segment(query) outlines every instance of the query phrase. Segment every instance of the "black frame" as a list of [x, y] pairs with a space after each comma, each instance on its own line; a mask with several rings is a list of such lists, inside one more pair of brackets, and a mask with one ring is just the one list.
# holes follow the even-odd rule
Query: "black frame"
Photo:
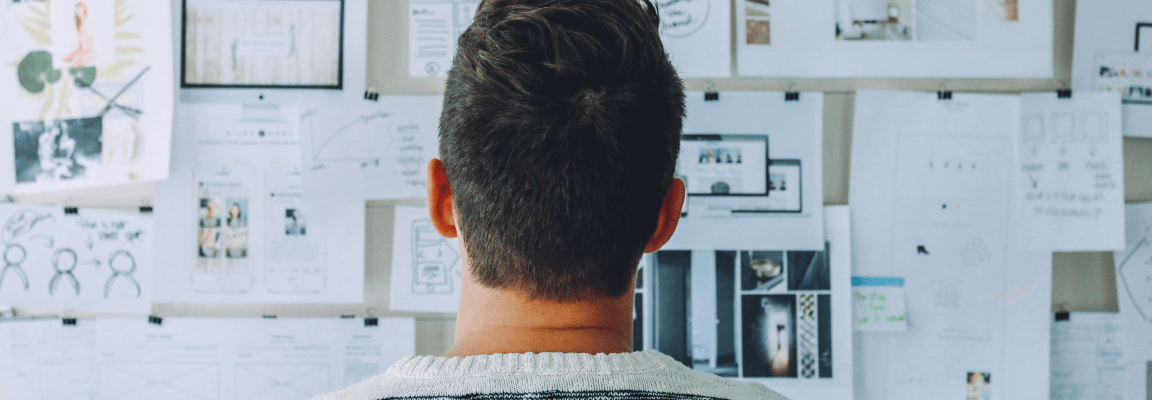
[[757, 193], [734, 193], [722, 194], [700, 193], [692, 193], [686, 189], [686, 197], [693, 196], [722, 197], [749, 197], [753, 196], [762, 197], [770, 196], [769, 185], [770, 187], [769, 169], [772, 162], [769, 151], [769, 135], [765, 134], [683, 134], [680, 139], [681, 142], [694, 141], [711, 141], [715, 142], [732, 141], [751, 141], [762, 140], [764, 144], [765, 164], [765, 191], [763, 194]]
[[1140, 46], [1140, 32], [1142, 28], [1147, 27], [1152, 28], [1152, 23], [1146, 22], [1137, 22], [1135, 30], [1135, 38], [1134, 51], [1139, 52]]
[[[187, 0], [181, 0], [181, 36], [180, 59], [180, 88], [203, 89], [295, 89], [344, 90], [344, 63], [346, 0], [322, 0], [326, 1], [339, 1], [340, 7], [338, 64], [338, 79], [336, 85], [230, 85], [208, 84], [186, 84], [186, 73], [185, 68], [186, 64], [187, 32]], [[286, 0], [290, 1], [321, 1], [319, 0]]]

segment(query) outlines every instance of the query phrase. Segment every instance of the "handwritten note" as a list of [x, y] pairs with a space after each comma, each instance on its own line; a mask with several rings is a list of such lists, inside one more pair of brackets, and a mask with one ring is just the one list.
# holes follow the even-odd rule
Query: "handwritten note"
[[0, 302], [19, 307], [32, 307], [65, 310], [106, 312], [147, 312], [151, 305], [153, 217], [138, 214], [86, 209], [65, 209], [61, 207], [17, 204], [0, 205], [0, 220], [4, 221], [0, 233], [3, 249], [3, 266], [0, 270]]
[[1123, 248], [1124, 202], [1120, 96], [1115, 93], [1094, 93], [1076, 91], [1072, 97], [1060, 98], [1054, 93], [1035, 93], [1022, 95], [1021, 108], [1022, 119], [1018, 143], [1018, 177], [1016, 181], [1024, 244], [1031, 250], [1073, 251], [1118, 250]]
[[899, 277], [852, 277], [854, 311], [854, 331], [903, 331], [907, 330], [906, 317], [906, 309], [904, 287], [904, 279]]

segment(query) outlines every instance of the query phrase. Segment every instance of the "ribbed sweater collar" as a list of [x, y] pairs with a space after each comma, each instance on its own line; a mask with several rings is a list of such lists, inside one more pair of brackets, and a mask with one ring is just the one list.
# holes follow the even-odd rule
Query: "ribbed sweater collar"
[[408, 357], [394, 364], [387, 372], [392, 375], [411, 378], [428, 378], [461, 377], [495, 375], [544, 375], [638, 373], [679, 365], [677, 361], [656, 351], [650, 351], [612, 354], [560, 353], [520, 353], [485, 355], [462, 357], [414, 356]]

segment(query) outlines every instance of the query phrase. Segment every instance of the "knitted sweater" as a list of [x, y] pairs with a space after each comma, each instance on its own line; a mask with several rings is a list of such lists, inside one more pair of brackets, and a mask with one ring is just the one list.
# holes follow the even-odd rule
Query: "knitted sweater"
[[519, 399], [658, 400], [755, 399], [788, 400], [777, 393], [758, 383], [729, 380], [714, 375], [692, 370], [656, 350], [623, 354], [533, 353], [503, 354], [451, 358], [428, 356], [416, 356], [403, 359], [383, 373], [341, 391], [318, 397], [314, 400], [449, 399], [488, 400]]

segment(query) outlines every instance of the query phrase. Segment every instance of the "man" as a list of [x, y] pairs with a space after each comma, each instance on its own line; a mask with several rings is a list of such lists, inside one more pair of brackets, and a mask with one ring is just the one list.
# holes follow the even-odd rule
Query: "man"
[[657, 11], [649, 0], [484, 0], [471, 26], [463, 33], [446, 84], [446, 95], [440, 123], [440, 159], [429, 162], [427, 184], [431, 222], [442, 236], [460, 239], [464, 269], [454, 347], [442, 357], [422, 356], [404, 359], [384, 373], [324, 399], [783, 399], [760, 384], [727, 380], [695, 371], [656, 351], [632, 352], [632, 305], [637, 266], [643, 252], [654, 252], [670, 239], [677, 225], [685, 192], [684, 183], [673, 178], [684, 111], [684, 89], [661, 44]]

